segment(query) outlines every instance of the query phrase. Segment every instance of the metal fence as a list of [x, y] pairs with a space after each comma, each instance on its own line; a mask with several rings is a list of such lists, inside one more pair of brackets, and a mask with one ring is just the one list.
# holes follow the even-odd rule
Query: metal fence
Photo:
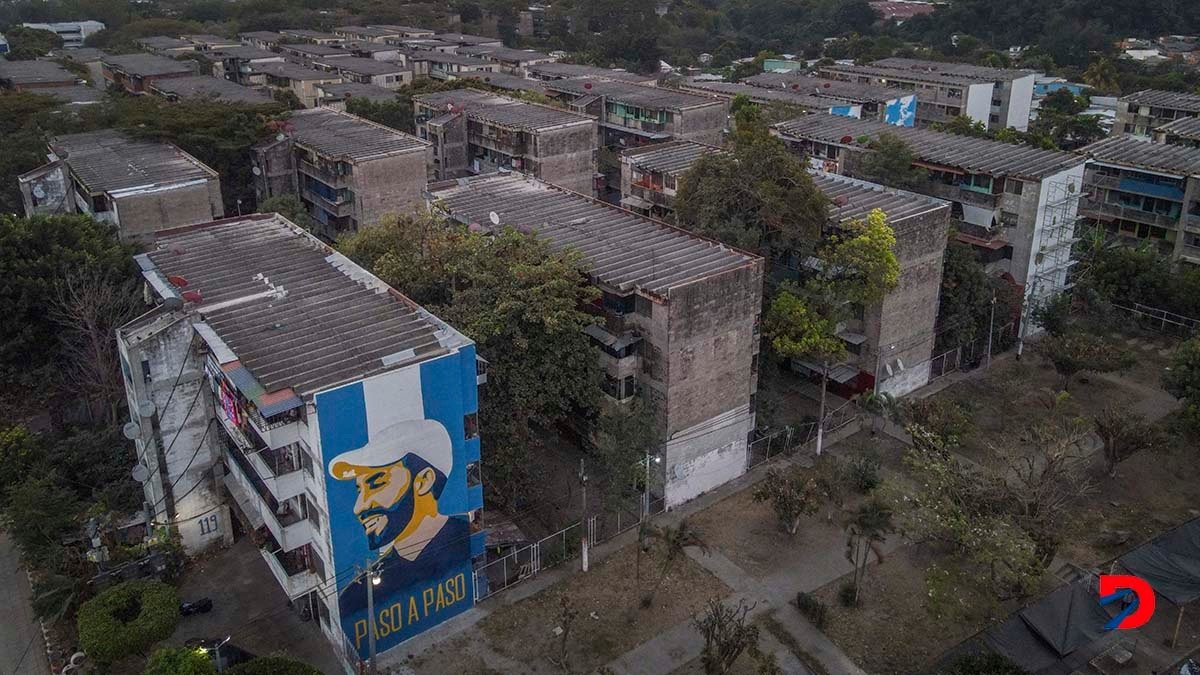
[[1014, 321], [997, 328], [990, 346], [986, 335], [935, 356], [930, 361], [930, 370], [929, 381], [931, 382], [943, 376], [954, 372], [971, 370], [985, 363], [990, 356], [1005, 352], [1015, 344], [1017, 326]]
[[[559, 531], [528, 545], [512, 551], [500, 558], [476, 568], [473, 573], [475, 602], [479, 602], [529, 578], [536, 576], [540, 571], [560, 565], [579, 556], [585, 531], [590, 546], [598, 545], [638, 526], [643, 521], [640, 513], [625, 506], [588, 517], [585, 521], [578, 521]], [[650, 517], [665, 511], [665, 498], [650, 498], [647, 512]]]
[[1114, 308], [1130, 315], [1140, 327], [1160, 333], [1184, 337], [1190, 337], [1195, 334], [1200, 327], [1200, 320], [1177, 314], [1158, 308], [1136, 303], [1132, 306], [1113, 304]]
[[[793, 454], [805, 445], [815, 442], [817, 434], [817, 423], [813, 421], [796, 425], [790, 425], [760, 437], [751, 442], [747, 456], [747, 471], [766, 462], [779, 457]], [[855, 401], [847, 401], [841, 406], [826, 414], [825, 435], [826, 437], [840, 430], [859, 417], [861, 411]]]

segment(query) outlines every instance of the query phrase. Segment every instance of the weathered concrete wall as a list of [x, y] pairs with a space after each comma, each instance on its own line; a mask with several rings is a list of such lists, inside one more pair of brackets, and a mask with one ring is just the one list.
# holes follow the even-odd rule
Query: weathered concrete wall
[[727, 125], [729, 113], [729, 101], [723, 100], [717, 100], [714, 105], [697, 108], [692, 108], [676, 113], [672, 133], [675, 138], [695, 141], [718, 146], [723, 143], [723, 132]]
[[[934, 328], [936, 323], [941, 285], [943, 258], [950, 222], [950, 209], [948, 205], [934, 211], [892, 224], [897, 240], [895, 251], [900, 267], [900, 275], [897, 286], [879, 306], [865, 313], [864, 321], [868, 342], [859, 362], [863, 369], [873, 373], [877, 367], [881, 390], [897, 395], [907, 393], [925, 384], [928, 380], [930, 359], [935, 340]], [[886, 371], [889, 365], [893, 371], [890, 377]]]
[[255, 177], [256, 198], [259, 203], [276, 196], [298, 194], [298, 180], [293, 142], [289, 139], [262, 144], [253, 148], [254, 166], [260, 170]]
[[119, 225], [121, 239], [131, 241], [151, 241], [154, 232], [173, 227], [206, 222], [223, 217], [223, 209], [218, 178], [213, 178], [207, 181], [177, 188], [129, 194], [114, 199], [114, 207]]
[[137, 417], [138, 401], [151, 401], [154, 405], [153, 415], [136, 419], [141, 433], [135, 441], [137, 459], [149, 469], [150, 477], [144, 484], [145, 501], [151, 506], [150, 516], [158, 523], [170, 523], [178, 527], [185, 551], [194, 555], [213, 545], [232, 542], [229, 515], [214, 481], [213, 468], [219, 457], [218, 435], [207, 428], [213, 422], [213, 395], [204, 376], [202, 356], [193, 347], [191, 322], [176, 314], [162, 314], [121, 333], [119, 346], [124, 364], [126, 390], [133, 414]]
[[[470, 159], [467, 138], [467, 116], [462, 113], [452, 118], [435, 124], [418, 124], [418, 135], [428, 140], [433, 144], [430, 166], [435, 167], [435, 179], [442, 180], [465, 175]], [[435, 117], [440, 113], [431, 108], [421, 106], [417, 114]]]
[[587, 124], [581, 124], [533, 134], [532, 154], [537, 164], [536, 176], [543, 180], [592, 197], [594, 190], [594, 175], [596, 171], [597, 125], [594, 121]]
[[432, 150], [427, 147], [424, 151], [410, 152], [354, 164], [352, 188], [355, 194], [355, 215], [360, 227], [377, 223], [384, 215], [411, 212], [423, 203], [423, 192], [427, 184], [427, 166]]

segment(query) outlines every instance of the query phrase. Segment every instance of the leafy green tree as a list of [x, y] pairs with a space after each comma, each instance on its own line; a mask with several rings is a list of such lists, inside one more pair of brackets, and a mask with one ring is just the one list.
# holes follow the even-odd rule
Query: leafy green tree
[[917, 158], [905, 141], [897, 133], [885, 132], [869, 142], [869, 147], [872, 151], [863, 155], [855, 170], [856, 175], [866, 180], [905, 190], [915, 190], [924, 186], [928, 179], [927, 171], [913, 164]]
[[46, 30], [19, 26], [12, 27], [5, 31], [5, 36], [9, 43], [9, 51], [5, 57], [9, 60], [31, 60], [45, 56], [53, 50], [62, 48], [63, 40], [54, 32]]
[[313, 232], [317, 225], [316, 221], [311, 216], [308, 210], [296, 195], [284, 194], [269, 198], [258, 205], [258, 211], [264, 213], [277, 213], [309, 232]]
[[347, 112], [402, 131], [413, 133], [416, 128], [412, 96], [453, 90], [469, 87], [473, 80], [465, 79], [457, 79], [448, 81], [428, 80], [420, 80], [412, 84], [404, 86], [396, 90], [396, 98], [392, 100], [376, 102], [359, 97], [348, 99], [346, 106]]
[[122, 282], [134, 278], [135, 268], [132, 258], [132, 247], [119, 243], [111, 226], [94, 221], [85, 216], [65, 215], [27, 218], [0, 216], [0, 265], [4, 280], [0, 285], [0, 310], [7, 319], [0, 323], [0, 380], [11, 386], [18, 385], [47, 394], [45, 384], [53, 382], [65, 363], [65, 341], [60, 324], [56, 323], [47, 310], [55, 305], [60, 283], [71, 273], [91, 270]]
[[340, 242], [340, 250], [475, 340], [478, 353], [490, 363], [488, 382], [481, 388], [480, 429], [489, 450], [483, 464], [498, 503], [516, 509], [531, 498], [538, 466], [533, 454], [544, 446], [543, 440], [556, 423], [590, 416], [598, 398], [600, 376], [594, 350], [581, 330], [594, 321], [582, 308], [598, 296], [587, 282], [581, 258], [574, 251], [553, 252], [544, 240], [508, 228], [488, 236], [431, 217], [405, 216], [364, 230]]
[[1071, 380], [1077, 374], [1083, 372], [1103, 373], [1126, 370], [1134, 364], [1133, 354], [1127, 349], [1090, 334], [1079, 332], [1070, 332], [1060, 336], [1048, 335], [1037, 346], [1039, 353], [1049, 361], [1061, 378], [1061, 389], [1068, 392]]
[[682, 178], [676, 200], [676, 217], [681, 226], [698, 233], [717, 238], [731, 245], [756, 250], [769, 255], [781, 255], [809, 244], [818, 237], [827, 219], [827, 201], [813, 183], [802, 161], [787, 150], [784, 144], [771, 136], [756, 107], [742, 107], [737, 116], [732, 152], [707, 154]]
[[77, 624], [80, 646], [90, 659], [99, 664], [109, 664], [132, 654], [145, 653], [148, 648], [170, 636], [179, 620], [179, 601], [174, 587], [155, 579], [138, 579], [123, 582], [104, 591], [80, 606], [77, 616]]
[[209, 655], [203, 649], [175, 648], [167, 647], [158, 649], [150, 657], [141, 675], [215, 675], [217, 671], [216, 667]]
[[660, 422], [652, 405], [644, 395], [639, 395], [629, 404], [602, 406], [596, 426], [595, 443], [595, 453], [599, 465], [596, 472], [601, 481], [608, 502], [618, 504], [631, 496], [634, 491], [646, 491], [651, 487], [644, 484], [647, 474], [647, 461], [653, 471], [653, 457], [658, 453], [662, 437]]
[[753, 500], [757, 503], [769, 502], [779, 521], [780, 526], [790, 535], [795, 536], [803, 517], [817, 512], [820, 508], [825, 496], [816, 480], [797, 469], [787, 472], [772, 468], [753, 492]]
[[860, 506], [853, 515], [847, 528], [846, 558], [854, 567], [852, 583], [854, 589], [853, 604], [857, 606], [862, 583], [865, 579], [870, 556], [873, 551], [879, 563], [884, 561], [882, 545], [888, 535], [895, 531], [892, 506], [878, 498], [872, 498]]
[[1051, 336], [1061, 336], [1067, 333], [1071, 326], [1071, 314], [1073, 302], [1073, 296], [1069, 293], [1060, 293], [1052, 297], [1044, 299], [1035, 306], [1031, 314], [1033, 321], [1040, 326]]
[[987, 334], [993, 307], [992, 302], [996, 298], [995, 313], [997, 326], [1002, 325], [1020, 300], [1015, 290], [1004, 282], [989, 276], [970, 245], [951, 238], [945, 249], [937, 325], [938, 331], [936, 346], [939, 352], [967, 344]]
[[74, 492], [64, 485], [60, 477], [49, 469], [27, 477], [8, 489], [5, 495], [5, 507], [0, 513], [0, 524], [20, 549], [27, 564], [34, 569], [62, 569], [62, 541], [67, 535], [75, 534], [79, 525], [77, 521], [78, 502]]
[[1179, 345], [1172, 357], [1169, 368], [1165, 369], [1162, 376], [1162, 387], [1170, 394], [1183, 402], [1184, 406], [1181, 416], [1184, 421], [1194, 429], [1200, 429], [1200, 338], [1193, 337]]
[[1112, 61], [1107, 58], [1100, 57], [1092, 61], [1084, 72], [1082, 78], [1084, 82], [1092, 88], [1102, 93], [1111, 94], [1121, 93], [1121, 89], [1118, 79], [1118, 72]]
[[319, 670], [300, 661], [280, 656], [266, 656], [257, 658], [245, 663], [237, 665], [223, 672], [233, 675], [321, 675]]

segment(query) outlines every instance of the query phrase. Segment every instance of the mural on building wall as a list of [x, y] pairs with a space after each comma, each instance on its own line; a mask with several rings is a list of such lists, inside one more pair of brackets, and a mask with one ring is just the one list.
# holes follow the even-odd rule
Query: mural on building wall
[[885, 122], [890, 125], [908, 127], [914, 126], [916, 115], [916, 99], [915, 95], [909, 95], [887, 101], [885, 112]]
[[859, 105], [847, 105], [845, 106], [834, 106], [829, 109], [829, 113], [833, 115], [857, 118], [861, 119], [862, 107]]
[[[316, 406], [325, 466], [334, 567], [336, 571], [340, 621], [347, 638], [363, 657], [368, 656], [367, 569], [373, 565], [380, 577], [373, 587], [377, 652], [382, 652], [468, 609], [473, 603], [470, 531], [466, 464], [478, 458], [478, 441], [464, 439], [464, 416], [477, 410], [473, 349], [316, 395]], [[465, 381], [464, 358], [470, 361], [470, 382]]]

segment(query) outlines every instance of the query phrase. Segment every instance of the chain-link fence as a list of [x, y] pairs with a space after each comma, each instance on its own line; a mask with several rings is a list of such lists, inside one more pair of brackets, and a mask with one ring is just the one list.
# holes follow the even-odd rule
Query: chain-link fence
[[1113, 304], [1113, 308], [1130, 316], [1139, 327], [1156, 332], [1171, 335], [1188, 338], [1194, 335], [1200, 327], [1200, 320], [1135, 302], [1132, 306]]

